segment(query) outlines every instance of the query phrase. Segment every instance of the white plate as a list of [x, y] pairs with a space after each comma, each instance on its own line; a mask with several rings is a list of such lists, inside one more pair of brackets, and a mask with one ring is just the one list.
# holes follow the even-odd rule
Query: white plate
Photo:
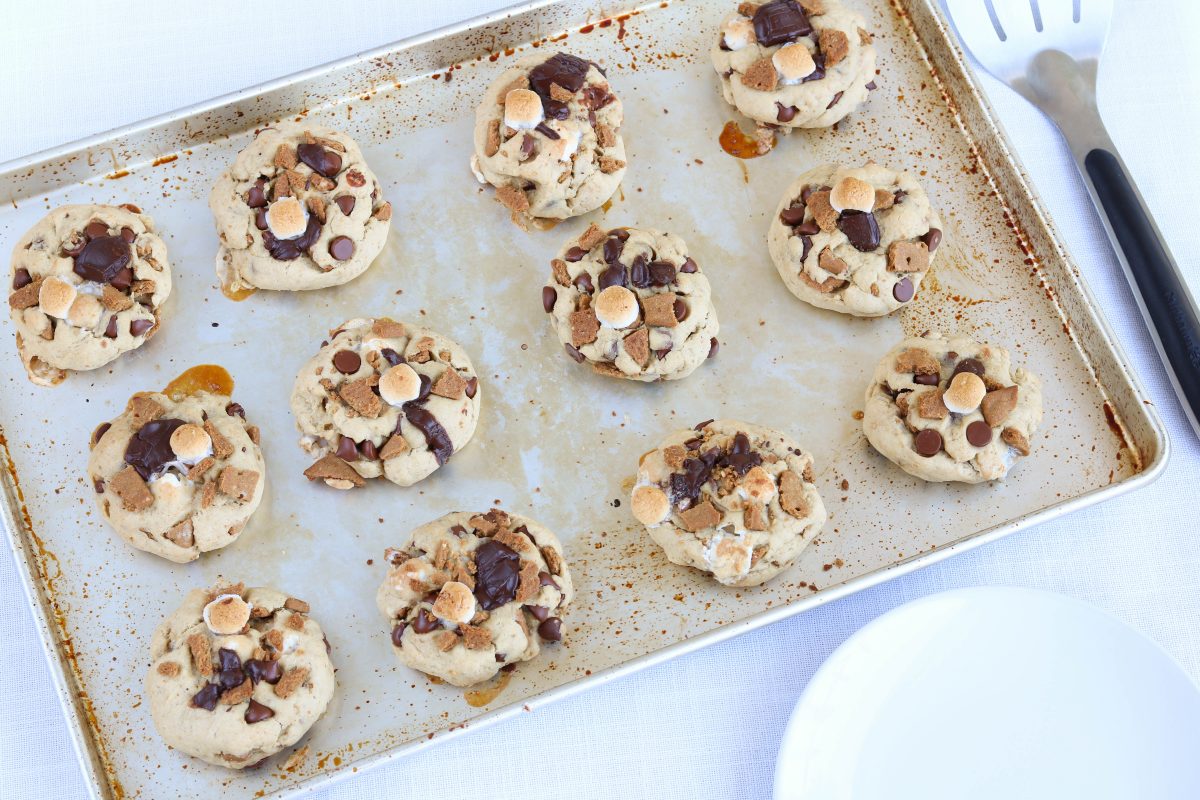
[[1045, 592], [1011, 588], [974, 588], [947, 592], [906, 604], [873, 621], [845, 642], [816, 673], [797, 704], [783, 738], [776, 769], [775, 800], [984, 800], [1200, 798], [1200, 693], [1187, 674], [1155, 643], [1106, 613], [1077, 600]]

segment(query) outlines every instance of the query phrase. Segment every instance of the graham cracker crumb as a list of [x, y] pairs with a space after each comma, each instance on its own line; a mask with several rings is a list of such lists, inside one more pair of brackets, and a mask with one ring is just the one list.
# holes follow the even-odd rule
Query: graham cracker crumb
[[208, 636], [203, 633], [195, 633], [188, 637], [187, 644], [191, 654], [194, 667], [201, 676], [210, 677], [213, 673], [213, 664]]

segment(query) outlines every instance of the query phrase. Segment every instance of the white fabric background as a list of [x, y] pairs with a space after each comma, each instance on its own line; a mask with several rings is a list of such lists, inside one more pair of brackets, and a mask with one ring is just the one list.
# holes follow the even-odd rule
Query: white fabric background
[[[1194, 518], [1200, 447], [1185, 422], [1063, 143], [1048, 122], [1007, 88], [984, 75], [986, 89], [1067, 242], [1169, 428], [1175, 452], [1165, 476], [1147, 489], [1047, 524], [899, 580], [404, 760], [396, 765], [347, 780], [322, 796], [331, 798], [430, 797], [506, 799], [769, 797], [777, 743], [792, 705], [816, 668], [847, 636], [884, 611], [915, 597], [953, 587], [992, 584], [1041, 587], [1085, 599], [1118, 615], [1162, 644], [1196, 678], [1200, 678], [1200, 529]], [[231, 2], [186, 3], [42, 0], [10, 4], [0, 29], [0, 107], [3, 111], [0, 162], [507, 5], [505, 0], [460, 0], [456, 2]], [[1195, 246], [1198, 170], [1195, 133], [1200, 127], [1200, 50], [1194, 47], [1200, 4], [1178, 0], [1116, 0], [1116, 15], [1101, 76], [1101, 106], [1111, 131], [1192, 285], [1200, 293], [1200, 259]], [[3, 554], [0, 567], [0, 796], [23, 798], [76, 798], [85, 792], [12, 561]], [[282, 30], [287, 46], [276, 46], [273, 36]]]

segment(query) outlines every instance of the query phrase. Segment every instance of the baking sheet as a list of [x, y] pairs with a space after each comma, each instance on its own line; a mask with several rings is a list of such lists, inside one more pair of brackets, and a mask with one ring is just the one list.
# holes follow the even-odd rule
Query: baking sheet
[[[69, 202], [135, 202], [154, 217], [169, 247], [177, 283], [159, 335], [139, 352], [47, 391], [28, 384], [13, 351], [0, 360], [0, 409], [9, 465], [6, 525], [28, 582], [87, 776], [100, 796], [141, 797], [223, 791], [235, 796], [284, 795], [767, 622], [1153, 479], [1166, 461], [1166, 436], [1120, 357], [939, 20], [926, 0], [853, 0], [877, 35], [880, 75], [868, 105], [832, 130], [792, 133], [767, 157], [743, 162], [721, 152], [716, 136], [735, 113], [721, 101], [706, 53], [712, 33], [731, 3], [687, 1], [650, 4], [634, 13], [569, 1], [534, 5], [325, 67], [0, 169], [7, 205], [0, 213], [0, 243], [8, 247], [50, 207]], [[340, 688], [327, 714], [306, 739], [311, 755], [290, 773], [283, 753], [257, 770], [228, 773], [167, 750], [154, 733], [141, 692], [150, 632], [190, 588], [220, 576], [281, 588], [310, 602], [332, 645]], [[383, 576], [383, 549], [404, 541], [410, 528], [448, 511], [494, 505], [539, 518], [563, 538], [580, 593], [567, 620], [567, 643], [516, 669], [511, 681], [486, 707], [395, 663], [373, 593]], [[471, 444], [431, 478], [409, 490], [378, 482], [348, 495], [308, 484], [287, 400], [295, 373], [333, 326], [349, 317], [384, 314], [434, 327], [462, 342], [477, 365], [484, 393], [479, 429]], [[160, 388], [187, 366], [219, 362], [236, 378], [235, 397], [262, 431], [269, 483], [263, 504], [238, 543], [181, 568], [125, 547], [98, 515], [84, 472], [89, 431], [117, 414], [132, 391]], [[395, 210], [389, 244], [370, 271], [348, 286], [301, 295], [263, 293], [236, 304], [221, 295], [213, 270], [216, 241], [206, 202], [210, 184], [256, 128], [282, 116], [340, 127], [360, 142]], [[667, 562], [628, 513], [625, 494], [639, 455], [670, 430], [722, 415], [787, 430], [813, 452], [830, 521], [796, 566], [763, 588], [726, 590]], [[684, 382], [647, 386], [602, 379], [566, 359], [540, 308], [540, 289], [557, 246], [592, 222], [666, 228], [682, 235], [711, 280], [721, 324], [721, 354]], [[869, 449], [856, 416], [874, 363], [899, 337], [927, 329], [964, 332], [1005, 345], [1044, 378], [1046, 419], [1034, 452], [1003, 485], [930, 486], [903, 474]], [[629, 170], [612, 207], [547, 231], [521, 232], [468, 171], [474, 102], [492, 77], [535, 43], [598, 60], [625, 103]], [[871, 159], [920, 173], [945, 222], [945, 241], [917, 300], [902, 313], [878, 320], [851, 319], [811, 308], [786, 293], [765, 251], [766, 225], [781, 193], [798, 173], [821, 161]]]

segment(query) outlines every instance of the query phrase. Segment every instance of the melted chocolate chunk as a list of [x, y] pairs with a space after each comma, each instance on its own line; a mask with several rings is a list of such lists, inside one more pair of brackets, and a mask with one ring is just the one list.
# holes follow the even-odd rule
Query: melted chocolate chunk
[[760, 454], [752, 450], [750, 440], [746, 434], [739, 432], [735, 435], [729, 451], [723, 458], [723, 464], [731, 468], [740, 475], [744, 475], [749, 469], [762, 463], [762, 458]]
[[785, 123], [792, 121], [798, 112], [798, 108], [794, 105], [786, 106], [776, 100], [777, 112], [777, 121]]
[[970, 372], [978, 376], [983, 377], [985, 373], [985, 368], [983, 364], [979, 359], [973, 358], [965, 358], [957, 364], [952, 374], [953, 376], [963, 372]]
[[578, 92], [584, 85], [589, 67], [589, 63], [575, 56], [563, 53], [558, 53], [529, 72], [530, 87], [542, 100], [546, 117], [556, 119], [566, 119], [569, 115], [569, 109], [566, 103], [552, 99], [550, 92], [553, 83], [573, 93]]
[[574, 263], [579, 261], [586, 255], [587, 251], [579, 247], [575, 246], [568, 249], [564, 256], [564, 260]]
[[585, 271], [575, 278], [574, 285], [578, 290], [589, 295], [594, 292], [594, 286], [590, 274]]
[[297, 146], [297, 155], [300, 160], [319, 174], [327, 178], [334, 178], [342, 167], [342, 159], [339, 154], [316, 143], [304, 143]]
[[440, 627], [440, 623], [436, 617], [423, 608], [418, 611], [412, 622], [411, 626], [415, 633], [421, 634], [428, 633]]
[[106, 283], [113, 279], [120, 271], [129, 265], [131, 254], [129, 244], [118, 236], [100, 236], [89, 241], [75, 259], [73, 271], [82, 278], [100, 283]]
[[710, 341], [710, 349], [707, 358], [710, 359], [716, 356], [719, 350], [719, 342], [717, 338], [713, 337]]
[[870, 252], [878, 248], [880, 241], [880, 234], [877, 222], [873, 214], [869, 212], [845, 211], [838, 217], [837, 226], [846, 236], [852, 246], [863, 252]]
[[244, 716], [244, 721], [248, 724], [254, 724], [270, 718], [274, 716], [274, 711], [266, 706], [251, 698]]
[[246, 673], [254, 683], [264, 682], [274, 685], [282, 678], [283, 671], [278, 661], [259, 660], [251, 659], [245, 663], [244, 668]]
[[489, 539], [475, 550], [476, 568], [476, 584], [474, 593], [480, 607], [486, 611], [491, 611], [515, 599], [519, 583], [520, 563], [520, 556], [509, 547], [493, 539]]
[[588, 85], [582, 91], [582, 98], [581, 102], [591, 110], [597, 110], [611, 103], [615, 98], [615, 96], [602, 87], [593, 85]]
[[[561, 138], [559, 134], [546, 123], [544, 121], [539, 123], [534, 129], [550, 140], [557, 140]], [[524, 142], [521, 147], [524, 148]]]
[[92, 239], [103, 237], [108, 235], [108, 225], [102, 221], [98, 220], [93, 220], [86, 225], [84, 231], [87, 238]]
[[478, 380], [476, 377], [472, 377], [467, 380], [465, 390], [464, 390], [467, 397], [473, 399], [477, 393], [478, 385]]
[[363, 458], [369, 461], [377, 460], [378, 456], [378, 451], [376, 446], [371, 440], [365, 440], [358, 444], [358, 452]]
[[167, 464], [177, 459], [170, 446], [170, 437], [175, 430], [186, 423], [182, 420], [169, 418], [155, 420], [146, 424], [131, 438], [124, 455], [124, 461], [135, 469], [144, 480], [149, 480], [152, 475], [158, 472]]
[[403, 634], [406, 627], [405, 623], [401, 622], [394, 626], [391, 633], [391, 641], [395, 647], [401, 647]]
[[759, 45], [767, 47], [794, 41], [801, 36], [809, 34], [814, 30], [803, 10], [795, 0], [773, 0], [757, 8], [752, 19], [756, 39]]
[[383, 357], [392, 367], [404, 362], [403, 357], [398, 352], [391, 348], [383, 348], [380, 352]]
[[654, 261], [649, 266], [650, 284], [657, 287], [668, 286], [675, 282], [675, 277], [676, 273], [675, 268], [671, 263], [663, 261]]
[[543, 640], [556, 642], [561, 640], [561, 619], [555, 617], [551, 617], [540, 623], [537, 629], [539, 635]]
[[599, 290], [602, 290], [614, 285], [627, 286], [626, 272], [623, 266], [618, 262], [603, 271], [598, 277]]
[[319, 238], [322, 226], [315, 214], [310, 216], [304, 233], [294, 239], [278, 239], [268, 230], [262, 231], [263, 244], [274, 260], [283, 261], [294, 260], [311, 248]]
[[191, 699], [192, 706], [209, 711], [213, 711], [216, 707], [221, 693], [220, 685], [213, 683], [208, 683], [195, 695]]
[[624, 228], [615, 228], [608, 231], [608, 236], [617, 238], [622, 242], [624, 242], [631, 236], [628, 230]]
[[679, 272], [690, 274], [698, 271], [698, 267], [695, 261], [689, 257], [687, 257], [679, 269]]
[[339, 208], [343, 215], [347, 216], [351, 215], [356, 205], [356, 198], [352, 195], [343, 194], [334, 198], [334, 202]]
[[615, 236], [611, 236], [605, 241], [603, 249], [603, 257], [605, 262], [611, 265], [620, 263], [620, 257], [623, 251], [625, 239]]
[[267, 204], [265, 186], [266, 180], [261, 178], [248, 190], [245, 201], [250, 208], [265, 208]]
[[[405, 418], [424, 435], [428, 447], [433, 454], [439, 466], [444, 465], [453, 453], [453, 445], [445, 429], [429, 411], [412, 402], [404, 405]], [[422, 381], [423, 388], [427, 381]]]
[[237, 653], [233, 649], [221, 648], [218, 652], [220, 668], [218, 674], [218, 683], [224, 691], [241, 685], [246, 677], [242, 668], [242, 663]]
[[812, 238], [808, 235], [803, 235], [800, 237], [802, 245], [802, 254], [801, 261], [803, 262], [807, 257], [812, 247]]
[[577, 363], [581, 363], [585, 360], [585, 356], [575, 347], [569, 343], [564, 344], [564, 348], [568, 355]]
[[801, 83], [823, 79], [826, 75], [824, 65], [824, 60], [823, 55], [819, 53], [814, 53], [813, 57], [815, 68], [813, 72], [801, 79]]
[[141, 336], [147, 333], [155, 324], [153, 320], [141, 319], [132, 320], [129, 327], [131, 335], [135, 337]]
[[337, 457], [346, 462], [353, 462], [358, 460], [359, 454], [355, 442], [350, 438], [343, 435], [339, 437], [336, 453]]
[[806, 207], [803, 203], [793, 202], [794, 203], [782, 211], [779, 216], [781, 222], [785, 225], [794, 227], [802, 223], [805, 215]]
[[913, 379], [916, 384], [931, 386], [937, 386], [940, 382], [940, 376], [937, 374], [918, 374], [920, 375], [915, 375]]
[[551, 313], [556, 305], [557, 297], [557, 293], [555, 288], [551, 286], [544, 286], [541, 293], [543, 306], [545, 313]]
[[131, 287], [133, 279], [133, 272], [131, 268], [127, 266], [117, 272], [116, 274], [109, 282], [113, 287], [121, 291], [126, 291]]
[[635, 258], [630, 267], [629, 274], [629, 280], [632, 285], [638, 288], [648, 288], [651, 284], [651, 277], [645, 256], [640, 255]]
[[549, 615], [549, 609], [543, 606], [535, 605], [527, 605], [523, 608], [530, 613], [534, 618], [540, 622], [545, 621]]

